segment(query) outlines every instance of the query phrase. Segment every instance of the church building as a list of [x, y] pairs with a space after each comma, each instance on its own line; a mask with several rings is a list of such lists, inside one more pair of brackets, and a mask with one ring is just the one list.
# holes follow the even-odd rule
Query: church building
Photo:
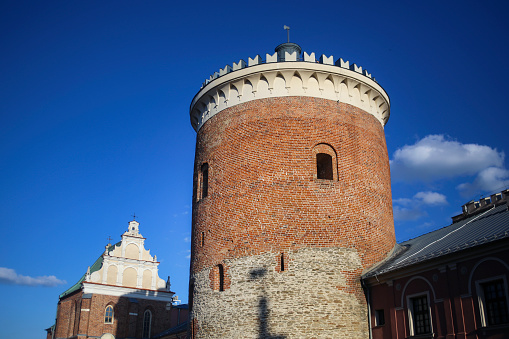
[[175, 315], [180, 315], [181, 311], [172, 307], [174, 293], [170, 291], [169, 276], [167, 282], [159, 277], [157, 257], [144, 247], [145, 238], [139, 233], [139, 223], [134, 220], [129, 223], [127, 231], [122, 234], [122, 240], [114, 245], [108, 244], [103, 252], [76, 284], [72, 286], [59, 296], [56, 321], [55, 325], [48, 330], [48, 338], [56, 339], [71, 338], [79, 338], [83, 339], [92, 338], [112, 339], [127, 338], [149, 338], [173, 326], [177, 326]]

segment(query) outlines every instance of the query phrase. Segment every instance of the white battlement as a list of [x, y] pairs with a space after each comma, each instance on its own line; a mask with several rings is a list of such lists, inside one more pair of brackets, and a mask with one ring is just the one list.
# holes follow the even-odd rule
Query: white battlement
[[[334, 59], [333, 55], [328, 57], [324, 54], [317, 60], [316, 60], [314, 51], [310, 54], [303, 52], [303, 59], [295, 52], [291, 53], [285, 52], [284, 61], [282, 62], [291, 62], [300, 61], [324, 64], [337, 66], [343, 68], [352, 70], [376, 81], [366, 70], [354, 63], [350, 65], [349, 61], [345, 61], [341, 58], [337, 59], [334, 63]], [[207, 85], [211, 81], [228, 73], [236, 71], [246, 67], [249, 67], [265, 63], [269, 63], [278, 62], [277, 53], [265, 55], [265, 62], [259, 54], [253, 58], [248, 58], [248, 63], [241, 59], [238, 63], [233, 63], [233, 66], [227, 65], [218, 72], [214, 72], [210, 77], [203, 82], [201, 88]]]
[[389, 119], [390, 111], [390, 101], [386, 92], [363, 67], [340, 58], [335, 61], [334, 56], [321, 55], [318, 60], [314, 53], [303, 52], [301, 57], [299, 45], [291, 43], [286, 43], [277, 47], [275, 54], [265, 54], [265, 60], [259, 54], [253, 58], [249, 57], [247, 62], [241, 60], [232, 66], [228, 65], [213, 74], [203, 83], [199, 92], [195, 96], [190, 106], [191, 124], [197, 132], [205, 122], [221, 111], [233, 106], [254, 100], [269, 98], [293, 96], [314, 97], [342, 102], [359, 108], [373, 115], [384, 126]]

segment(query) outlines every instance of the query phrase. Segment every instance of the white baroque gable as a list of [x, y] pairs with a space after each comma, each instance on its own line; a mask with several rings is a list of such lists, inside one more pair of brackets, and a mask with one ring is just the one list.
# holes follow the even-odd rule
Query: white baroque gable
[[121, 242], [114, 245], [108, 244], [103, 255], [103, 260], [102, 267], [97, 271], [88, 276], [87, 282], [137, 289], [169, 291], [166, 281], [160, 278], [158, 274], [158, 264], [156, 256], [150, 256], [150, 250], [145, 249], [144, 244], [145, 239], [139, 232], [139, 222], [134, 221], [129, 222], [128, 230], [123, 233]]

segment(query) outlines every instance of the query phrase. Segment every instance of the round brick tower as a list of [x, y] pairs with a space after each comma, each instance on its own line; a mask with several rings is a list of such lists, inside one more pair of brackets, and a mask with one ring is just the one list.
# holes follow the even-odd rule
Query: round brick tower
[[274, 54], [235, 63], [215, 73], [206, 81], [191, 103], [191, 122], [197, 133], [194, 180], [190, 295], [192, 325], [190, 329], [192, 338], [368, 338], [367, 306], [360, 281], [362, 271], [383, 259], [395, 244], [391, 196], [389, 163], [383, 127], [389, 117], [389, 98], [383, 88], [362, 67], [324, 55], [316, 61], [314, 53], [301, 55], [301, 48], [292, 42], [277, 46]]

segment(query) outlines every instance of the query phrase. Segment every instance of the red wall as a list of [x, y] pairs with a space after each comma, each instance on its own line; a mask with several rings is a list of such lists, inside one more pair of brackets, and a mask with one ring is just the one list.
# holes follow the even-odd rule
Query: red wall
[[[477, 293], [475, 282], [481, 280], [504, 276], [509, 283], [509, 250], [501, 250], [497, 253], [483, 255], [474, 259], [454, 261], [437, 264], [437, 267], [406, 276], [404, 270], [400, 271], [402, 277], [394, 279], [391, 283], [376, 284], [370, 288], [373, 339], [409, 338], [410, 334], [408, 315], [407, 297], [416, 294], [429, 293], [430, 305], [434, 338], [485, 338], [496, 339], [509, 338], [509, 324], [482, 328]], [[375, 310], [384, 309], [386, 323], [382, 326], [375, 326]], [[383, 275], [377, 278], [383, 281]]]

